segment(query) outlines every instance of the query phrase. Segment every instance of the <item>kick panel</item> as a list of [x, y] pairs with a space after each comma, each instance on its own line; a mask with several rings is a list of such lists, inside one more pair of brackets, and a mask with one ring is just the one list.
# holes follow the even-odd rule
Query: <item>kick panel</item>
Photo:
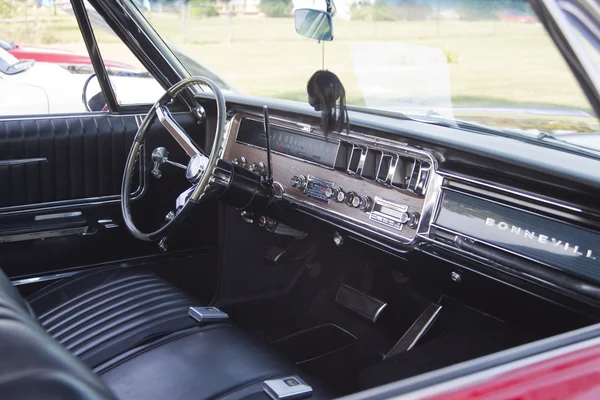
[[[345, 135], [330, 133], [327, 138], [310, 126], [280, 119], [270, 118], [273, 176], [275, 182], [281, 185], [284, 198], [319, 213], [323, 213], [380, 234], [397, 239], [404, 243], [410, 243], [416, 236], [424, 203], [424, 197], [433, 160], [427, 153], [402, 145], [356, 134]], [[238, 112], [229, 122], [229, 138], [224, 154], [224, 159], [259, 174], [264, 174], [266, 169], [266, 138], [262, 129], [262, 119]]]

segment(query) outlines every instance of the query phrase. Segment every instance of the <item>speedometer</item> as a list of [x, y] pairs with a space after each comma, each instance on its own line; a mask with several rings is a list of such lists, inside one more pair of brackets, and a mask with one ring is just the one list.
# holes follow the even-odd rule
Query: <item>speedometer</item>
[[[339, 145], [339, 141], [331, 139], [320, 138], [289, 129], [282, 128], [277, 126], [271, 125], [271, 148], [273, 152], [287, 155], [314, 162], [328, 167], [333, 168]], [[266, 137], [263, 128], [263, 122], [247, 119], [242, 119], [237, 137], [237, 141], [243, 143], [264, 148], [266, 148]]]

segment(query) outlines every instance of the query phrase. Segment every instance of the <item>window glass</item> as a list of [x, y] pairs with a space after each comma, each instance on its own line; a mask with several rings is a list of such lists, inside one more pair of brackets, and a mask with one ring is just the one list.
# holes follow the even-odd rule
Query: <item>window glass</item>
[[82, 88], [87, 78], [93, 71], [75, 16], [56, 1], [53, 5], [46, 1], [26, 2], [0, 0], [0, 86], [0, 115], [23, 115], [57, 113], [77, 113], [86, 111], [82, 98]]
[[[97, 79], [70, 2], [40, 0], [36, 3], [0, 0], [0, 17], [3, 21], [0, 25], [0, 116], [66, 113], [76, 113], [90, 111], [107, 111], [106, 102]], [[86, 4], [94, 29], [106, 69], [119, 103], [125, 105], [153, 103], [162, 93], [162, 89], [121, 41], [116, 36], [91, 7]]]
[[333, 41], [320, 43], [295, 33], [293, 11], [302, 8], [325, 8], [325, 0], [192, 0], [185, 2], [171, 1], [137, 2], [139, 8], [188, 69], [198, 71], [203, 68], [219, 75], [226, 88], [247, 94], [307, 102], [306, 83], [313, 73], [323, 67], [337, 74], [345, 86], [347, 104], [400, 112], [413, 116], [433, 116], [453, 120], [461, 120], [517, 131], [536, 137], [543, 133], [566, 135], [600, 131], [600, 127], [588, 101], [556, 47], [527, 2], [519, 0], [336, 0], [337, 12], [333, 19]]
[[[136, 105], [153, 104], [165, 91], [127, 47], [105, 22], [102, 17], [85, 1], [87, 11], [100, 52], [119, 105]], [[95, 81], [87, 92], [101, 96], [99, 84]]]

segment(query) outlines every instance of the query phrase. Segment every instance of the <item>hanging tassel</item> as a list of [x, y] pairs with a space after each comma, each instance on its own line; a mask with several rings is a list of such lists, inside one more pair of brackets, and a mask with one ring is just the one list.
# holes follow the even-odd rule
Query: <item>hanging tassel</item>
[[321, 111], [321, 128], [326, 136], [332, 130], [340, 132], [345, 127], [349, 131], [349, 122], [346, 104], [345, 90], [339, 78], [332, 72], [325, 70], [319, 70], [310, 78], [307, 85], [308, 101], [311, 106], [317, 111]]

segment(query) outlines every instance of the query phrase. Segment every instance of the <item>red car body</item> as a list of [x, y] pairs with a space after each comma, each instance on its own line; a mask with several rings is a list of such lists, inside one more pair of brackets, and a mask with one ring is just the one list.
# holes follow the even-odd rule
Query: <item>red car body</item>
[[[0, 47], [1, 47], [18, 59], [34, 60], [37, 62], [43, 62], [69, 66], [83, 66], [92, 65], [91, 59], [86, 55], [82, 55], [61, 50], [24, 47], [8, 42], [0, 40]], [[107, 68], [112, 68], [134, 72], [139, 70], [133, 66], [109, 60], [104, 60], [104, 63]]]

